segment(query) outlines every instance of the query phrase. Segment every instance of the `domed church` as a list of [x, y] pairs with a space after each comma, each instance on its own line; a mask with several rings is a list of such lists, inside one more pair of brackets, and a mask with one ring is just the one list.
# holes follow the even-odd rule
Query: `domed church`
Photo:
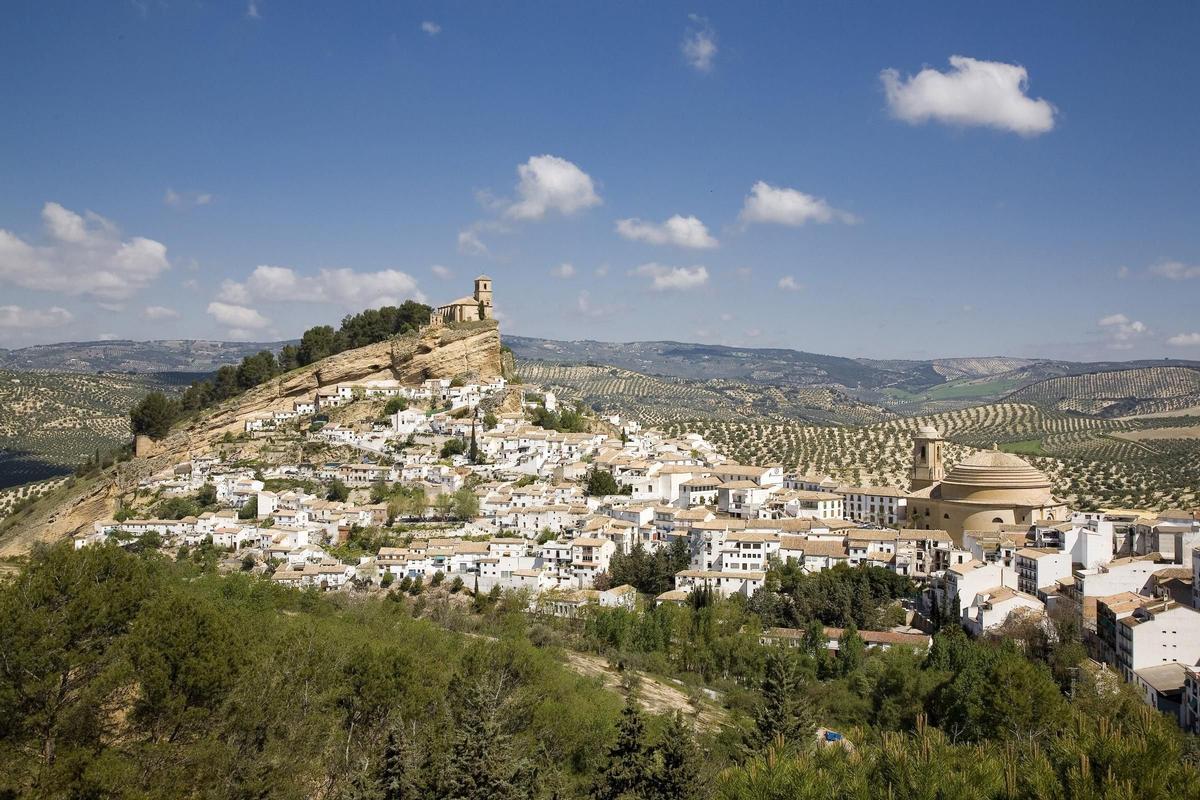
[[946, 530], [959, 543], [964, 530], [994, 531], [1005, 525], [1026, 525], [1067, 519], [1069, 514], [1066, 504], [1051, 495], [1051, 481], [1046, 475], [1019, 457], [994, 449], [973, 454], [945, 473], [942, 464], [942, 448], [945, 441], [937, 430], [924, 425], [914, 435], [911, 489], [907, 502], [909, 527], [920, 529]]

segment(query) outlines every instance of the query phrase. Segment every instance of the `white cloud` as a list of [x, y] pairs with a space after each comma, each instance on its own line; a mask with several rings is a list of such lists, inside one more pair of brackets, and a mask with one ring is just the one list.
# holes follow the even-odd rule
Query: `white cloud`
[[246, 18], [256, 19], [260, 19], [261, 17], [260, 11], [256, 0], [250, 0], [247, 7], [246, 14]]
[[800, 291], [804, 289], [804, 285], [796, 280], [792, 275], [787, 275], [780, 278], [778, 282], [778, 288], [787, 291]]
[[739, 267], [734, 271], [739, 277], [745, 279], [751, 277], [753, 270], [749, 267], [742, 266], [744, 267]]
[[56, 306], [45, 310], [37, 309], [28, 309], [13, 305], [1, 305], [0, 310], [0, 328], [13, 329], [28, 329], [54, 327], [67, 324], [73, 319], [73, 314], [66, 309]]
[[759, 181], [754, 184], [739, 216], [744, 224], [757, 223], [767, 223], [791, 226], [801, 226], [809, 222], [823, 223], [840, 222], [852, 224], [858, 221], [854, 215], [831, 207], [825, 200], [791, 188], [773, 186], [763, 181]]
[[597, 305], [592, 302], [590, 293], [586, 290], [581, 290], [577, 296], [576, 308], [579, 314], [595, 319], [610, 317], [617, 313], [621, 310], [619, 306], [611, 305]]
[[251, 304], [252, 300], [250, 293], [245, 284], [228, 279], [221, 282], [217, 297], [218, 300], [233, 304], [242, 305]]
[[206, 192], [177, 192], [169, 187], [165, 191], [163, 202], [167, 206], [179, 209], [184, 209], [211, 204], [214, 198], [213, 194]]
[[749, 338], [756, 338], [761, 337], [762, 333], [761, 329], [756, 328], [752, 328], [745, 331], [745, 336]]
[[576, 268], [570, 263], [565, 262], [550, 270], [550, 274], [555, 277], [563, 279], [568, 279], [574, 277], [576, 274]]
[[1187, 265], [1179, 261], [1163, 261], [1149, 268], [1152, 275], [1173, 280], [1182, 280], [1200, 278], [1200, 265]]
[[[514, 230], [508, 225], [498, 220], [476, 220], [460, 231], [457, 238], [458, 251], [463, 254], [471, 255], [490, 256], [489, 246], [480, 238], [480, 233], [510, 234]], [[500, 206], [505, 205], [502, 200]]]
[[727, 312], [722, 312], [719, 316], [720, 320], [724, 322], [728, 322], [733, 321], [734, 317], [731, 313]]
[[1023, 66], [953, 55], [949, 60], [952, 70], [944, 73], [928, 67], [903, 80], [896, 69], [885, 69], [880, 74], [885, 90], [890, 111], [897, 118], [911, 124], [917, 124], [931, 120], [962, 126], [986, 126], [1017, 133], [1023, 136], [1034, 136], [1051, 131], [1055, 124], [1055, 107], [1043, 98], [1033, 99], [1025, 95], [1029, 76]]
[[605, 278], [609, 273], [609, 266], [606, 264], [602, 264], [594, 269], [594, 273], [597, 278]]
[[475, 231], [471, 229], [464, 229], [458, 233], [457, 242], [458, 252], [469, 255], [486, 255], [490, 252], [487, 247], [479, 237]]
[[692, 23], [687, 30], [681, 45], [681, 51], [686, 62], [693, 68], [700, 72], [707, 73], [712, 69], [718, 50], [716, 42], [716, 34], [706, 18], [690, 13], [689, 18]]
[[170, 267], [164, 244], [147, 238], [133, 237], [123, 240], [117, 227], [110, 221], [90, 211], [80, 215], [54, 202], [47, 202], [41, 213], [48, 243], [40, 246], [30, 244], [13, 233], [0, 228], [0, 280], [30, 289], [59, 292], [71, 295], [90, 295], [107, 299], [124, 299], [146, 287]]
[[1113, 349], [1131, 349], [1134, 341], [1150, 331], [1142, 321], [1132, 320], [1126, 315], [1122, 313], [1116, 313], [1101, 318], [1097, 324], [1109, 338], [1109, 346]]
[[150, 320], [166, 320], [179, 318], [180, 314], [177, 310], [167, 307], [155, 305], [146, 307], [143, 312], [143, 316]]
[[[242, 332], [247, 330], [265, 328], [270, 324], [270, 320], [264, 317], [255, 309], [243, 306], [214, 301], [208, 305], [207, 312], [223, 325], [238, 329]], [[251, 338], [244, 336], [238, 337], [239, 338]]]
[[226, 304], [243, 305], [253, 301], [265, 302], [278, 301], [328, 303], [354, 310], [398, 304], [408, 299], [422, 300], [424, 297], [417, 287], [417, 282], [409, 274], [396, 270], [383, 270], [375, 272], [359, 272], [349, 268], [321, 269], [316, 276], [304, 276], [287, 267], [259, 265], [243, 283], [224, 281], [217, 298]]
[[1130, 276], [1131, 272], [1128, 266], [1123, 265], [1118, 268], [1116, 274], [1117, 278], [1122, 280], [1126, 279]]
[[1200, 332], [1193, 332], [1191, 333], [1182, 333], [1172, 336], [1167, 339], [1167, 343], [1173, 346], [1186, 347], [1200, 347]]
[[651, 278], [650, 288], [656, 291], [673, 290], [688, 290], [700, 287], [708, 283], [709, 274], [705, 266], [675, 267], [666, 266], [655, 263], [648, 263], [640, 266], [630, 272], [634, 275]]
[[674, 215], [661, 224], [645, 221], [636, 218], [617, 220], [616, 225], [616, 232], [626, 239], [658, 245], [673, 245], [681, 247], [697, 249], [708, 249], [718, 247], [718, 242], [709, 232], [703, 222], [694, 216]]
[[431, 268], [431, 272], [437, 277], [444, 280], [452, 277], [452, 272], [448, 267], [441, 265], [433, 265]]
[[521, 220], [541, 220], [550, 212], [557, 212], [565, 216], [601, 204], [601, 198], [596, 194], [592, 178], [572, 162], [553, 155], [532, 156], [527, 162], [518, 166], [519, 181], [516, 189], [517, 199], [505, 212], [508, 217]]
[[423, 21], [420, 26], [422, 31], [432, 37], [440, 33], [442, 29], [439, 23], [432, 21]]

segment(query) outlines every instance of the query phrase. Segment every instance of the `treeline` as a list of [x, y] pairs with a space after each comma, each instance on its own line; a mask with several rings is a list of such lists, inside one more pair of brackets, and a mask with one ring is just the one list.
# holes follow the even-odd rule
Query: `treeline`
[[845, 564], [839, 564], [830, 569], [812, 573], [803, 572], [797, 564], [790, 561], [786, 563], [774, 562], [768, 572], [763, 591], [757, 592], [750, 602], [750, 609], [760, 617], [766, 626], [785, 627], [803, 627], [808, 621], [817, 620], [828, 626], [843, 628], [853, 625], [866, 630], [884, 630], [904, 623], [904, 613], [895, 601], [914, 596], [916, 589], [913, 581], [890, 570], [876, 567], [852, 568]]
[[[660, 606], [639, 614], [622, 609], [598, 609], [585, 621], [583, 639], [626, 669], [641, 668], [686, 680], [691, 673], [724, 692], [729, 718], [712, 751], [726, 760], [715, 793], [725, 800], [773, 798], [837, 799], [970, 797], [991, 800], [1117, 800], [1200, 796], [1200, 741], [1179, 731], [1174, 719], [1145, 706], [1138, 694], [1115, 674], [1087, 669], [1082, 651], [1066, 629], [1006, 632], [1024, 637], [971, 640], [955, 625], [936, 634], [928, 654], [904, 648], [870, 652], [851, 623], [832, 651], [819, 620], [810, 620], [797, 647], [759, 646], [760, 622], [743, 601], [711, 600], [682, 607]], [[818, 739], [818, 727], [840, 731], [847, 744]]]
[[0, 798], [203, 797], [343, 798], [422, 797], [474, 799], [585, 796], [605, 769], [605, 744], [615, 734], [620, 699], [562, 667], [553, 656], [518, 637], [494, 641], [466, 639], [410, 617], [401, 603], [355, 601], [348, 597], [282, 589], [258, 578], [204, 572], [190, 560], [177, 564], [153, 553], [131, 554], [112, 544], [74, 550], [69, 541], [35, 554], [24, 570], [0, 585]]
[[634, 586], [640, 593], [655, 596], [674, 588], [674, 577], [677, 572], [688, 568], [690, 561], [690, 553], [686, 539], [678, 536], [669, 546], [660, 548], [651, 553], [639, 542], [628, 553], [616, 552], [611, 557], [607, 576], [600, 578], [601, 585], [608, 587], [628, 584]]
[[166, 435], [173, 423], [183, 415], [201, 410], [233, 397], [289, 371], [315, 362], [334, 354], [386, 340], [392, 336], [417, 330], [428, 321], [431, 308], [427, 305], [410, 300], [397, 307], [387, 306], [346, 316], [338, 329], [325, 325], [313, 327], [305, 331], [298, 345], [285, 344], [277, 355], [267, 349], [243, 358], [241, 364], [222, 366], [209, 378], [193, 382], [177, 400], [157, 391], [148, 395], [131, 411], [131, 423], [134, 435], [142, 434], [158, 439]]
[[[527, 620], [527, 599], [494, 593], [476, 598], [475, 615], [457, 603], [392, 591], [387, 601], [367, 602], [349, 595], [294, 591], [246, 575], [217, 576], [211, 559], [168, 560], [149, 549], [133, 554], [112, 544], [75, 550], [66, 542], [35, 552], [26, 568], [0, 585], [0, 798], [323, 797], [330, 800], [578, 798], [613, 800], [976, 798], [987, 800], [1152, 800], [1200, 796], [1199, 745], [1114, 676], [1078, 668], [1082, 658], [1068, 630], [1020, 632], [1020, 638], [971, 640], [956, 626], [937, 633], [929, 652], [867, 650], [851, 625], [831, 653], [815, 619], [797, 647], [760, 646], [761, 623], [744, 601], [702, 596], [686, 607], [660, 606], [639, 614], [623, 609], [591, 609], [585, 621]], [[720, 728], [698, 735], [682, 715], [653, 716], [564, 668], [552, 643], [554, 628], [583, 637], [630, 673], [638, 651], [660, 659], [645, 667], [686, 684], [699, 674], [723, 695]], [[423, 610], [431, 616], [471, 615], [488, 634], [464, 638], [410, 616]], [[818, 726], [844, 733], [846, 745], [817, 738]]]

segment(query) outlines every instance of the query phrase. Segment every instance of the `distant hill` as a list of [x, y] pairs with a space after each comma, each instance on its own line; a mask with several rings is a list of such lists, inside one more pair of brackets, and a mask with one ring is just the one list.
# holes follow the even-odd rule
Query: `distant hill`
[[1159, 366], [1096, 372], [1052, 378], [1034, 383], [1012, 393], [1008, 398], [1014, 402], [1026, 402], [1057, 411], [1109, 418], [1180, 411], [1200, 408], [1200, 369], [1180, 366]]
[[228, 342], [180, 339], [176, 340], [134, 341], [126, 340], [60, 343], [34, 346], [13, 350], [0, 349], [0, 369], [17, 370], [40, 370], [82, 372], [210, 372], [225, 364], [235, 364], [245, 356], [267, 349], [277, 352], [286, 342]]
[[681, 378], [693, 381], [725, 381], [786, 389], [828, 387], [858, 401], [901, 414], [932, 413], [1000, 400], [1026, 387], [1051, 378], [1134, 369], [1200, 367], [1200, 362], [1174, 361], [1076, 362], [1048, 359], [1026, 359], [1001, 356], [920, 360], [890, 360], [831, 356], [790, 349], [736, 347], [663, 341], [613, 343], [588, 340], [565, 341], [527, 337], [505, 336], [504, 341], [519, 362], [544, 362], [617, 367], [647, 376]]

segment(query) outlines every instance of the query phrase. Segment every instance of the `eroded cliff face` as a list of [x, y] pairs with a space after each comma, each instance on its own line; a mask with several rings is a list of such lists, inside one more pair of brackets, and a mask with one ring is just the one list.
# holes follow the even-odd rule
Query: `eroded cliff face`
[[460, 377], [470, 380], [499, 376], [502, 370], [499, 329], [495, 321], [488, 320], [427, 329], [419, 335], [413, 334], [337, 354], [307, 367], [295, 370], [257, 387], [191, 423], [188, 427], [174, 432], [162, 442], [164, 453], [172, 453], [213, 443], [228, 431], [241, 432], [247, 418], [278, 410], [290, 410], [296, 400], [314, 398], [318, 389], [343, 383], [394, 379], [406, 384], [417, 384], [427, 379]]
[[461, 377], [468, 380], [501, 376], [503, 368], [498, 325], [493, 319], [438, 327], [334, 355], [269, 381], [198, 416], [149, 448], [150, 455], [118, 466], [115, 473], [90, 481], [61, 501], [36, 507], [15, 526], [4, 533], [0, 546], [0, 557], [21, 555], [36, 542], [51, 542], [90, 528], [94, 521], [111, 517], [119, 495], [136, 487], [138, 481], [188, 459], [210, 451], [227, 434], [242, 433], [246, 419], [259, 414], [292, 409], [294, 401], [314, 398], [319, 388], [360, 381], [394, 379], [410, 385], [427, 379]]

